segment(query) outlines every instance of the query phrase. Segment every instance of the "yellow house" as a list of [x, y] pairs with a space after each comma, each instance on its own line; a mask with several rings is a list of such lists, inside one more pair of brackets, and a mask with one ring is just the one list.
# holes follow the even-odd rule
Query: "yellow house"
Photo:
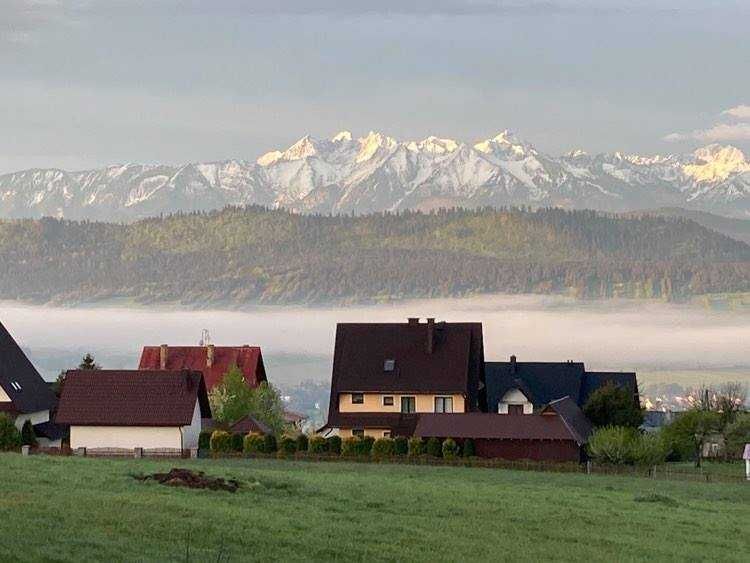
[[381, 437], [413, 434], [420, 413], [463, 413], [483, 410], [486, 405], [482, 328], [480, 323], [456, 323], [436, 322], [431, 317], [425, 322], [410, 317], [406, 323], [341, 323], [337, 327], [328, 422], [319, 431], [325, 435], [337, 434], [343, 437], [358, 435]]

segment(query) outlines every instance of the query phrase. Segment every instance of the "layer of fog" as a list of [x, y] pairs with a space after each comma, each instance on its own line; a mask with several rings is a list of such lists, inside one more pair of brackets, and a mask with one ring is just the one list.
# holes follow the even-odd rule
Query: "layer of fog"
[[0, 303], [0, 319], [25, 348], [42, 355], [44, 350], [68, 351], [73, 355], [83, 350], [106, 356], [132, 359], [131, 365], [119, 365], [111, 367], [135, 367], [142, 345], [175, 344], [197, 344], [203, 328], [208, 329], [215, 345], [258, 344], [277, 369], [290, 369], [289, 374], [278, 374], [282, 380], [299, 379], [306, 375], [305, 363], [312, 360], [309, 376], [316, 379], [327, 377], [337, 322], [403, 322], [408, 316], [431, 317], [449, 321], [481, 321], [484, 326], [486, 359], [505, 359], [513, 353], [522, 361], [563, 361], [569, 359], [585, 361], [588, 367], [598, 369], [629, 370], [647, 367], [684, 368], [749, 366], [750, 316], [747, 312], [715, 312], [693, 306], [629, 301], [603, 302], [583, 304], [564, 299], [529, 296], [493, 296], [480, 298], [418, 301], [372, 307], [312, 308], [273, 307], [239, 311], [219, 311], [105, 307], [85, 308], [52, 308]]

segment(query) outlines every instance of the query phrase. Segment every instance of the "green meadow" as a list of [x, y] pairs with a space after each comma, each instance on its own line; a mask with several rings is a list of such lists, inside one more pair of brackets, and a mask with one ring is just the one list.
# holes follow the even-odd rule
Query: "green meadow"
[[[527, 472], [490, 469], [373, 464], [323, 463], [265, 460], [109, 460], [0, 454], [0, 558], [4, 561], [135, 561], [346, 560], [430, 561], [493, 560], [705, 560], [746, 561], [750, 552], [750, 483], [668, 482], [632, 477]], [[238, 479], [243, 484], [237, 494], [176, 488], [135, 480], [132, 475], [167, 470], [175, 466], [205, 471], [208, 475]]]

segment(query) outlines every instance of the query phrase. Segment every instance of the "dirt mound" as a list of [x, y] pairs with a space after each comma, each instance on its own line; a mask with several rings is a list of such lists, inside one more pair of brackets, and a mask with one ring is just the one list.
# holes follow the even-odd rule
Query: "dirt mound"
[[173, 468], [167, 473], [156, 473], [149, 475], [138, 475], [134, 477], [141, 481], [153, 480], [159, 483], [167, 486], [229, 491], [235, 493], [239, 487], [239, 482], [235, 480], [226, 480], [222, 478], [206, 476], [203, 472], [188, 470], [190, 469]]

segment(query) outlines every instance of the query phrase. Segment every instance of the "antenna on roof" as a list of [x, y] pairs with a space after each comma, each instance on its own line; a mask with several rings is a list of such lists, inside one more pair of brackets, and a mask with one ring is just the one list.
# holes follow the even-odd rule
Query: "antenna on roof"
[[199, 342], [199, 346], [209, 346], [212, 342], [209, 330], [207, 329], [203, 329], [201, 334], [201, 338]]

